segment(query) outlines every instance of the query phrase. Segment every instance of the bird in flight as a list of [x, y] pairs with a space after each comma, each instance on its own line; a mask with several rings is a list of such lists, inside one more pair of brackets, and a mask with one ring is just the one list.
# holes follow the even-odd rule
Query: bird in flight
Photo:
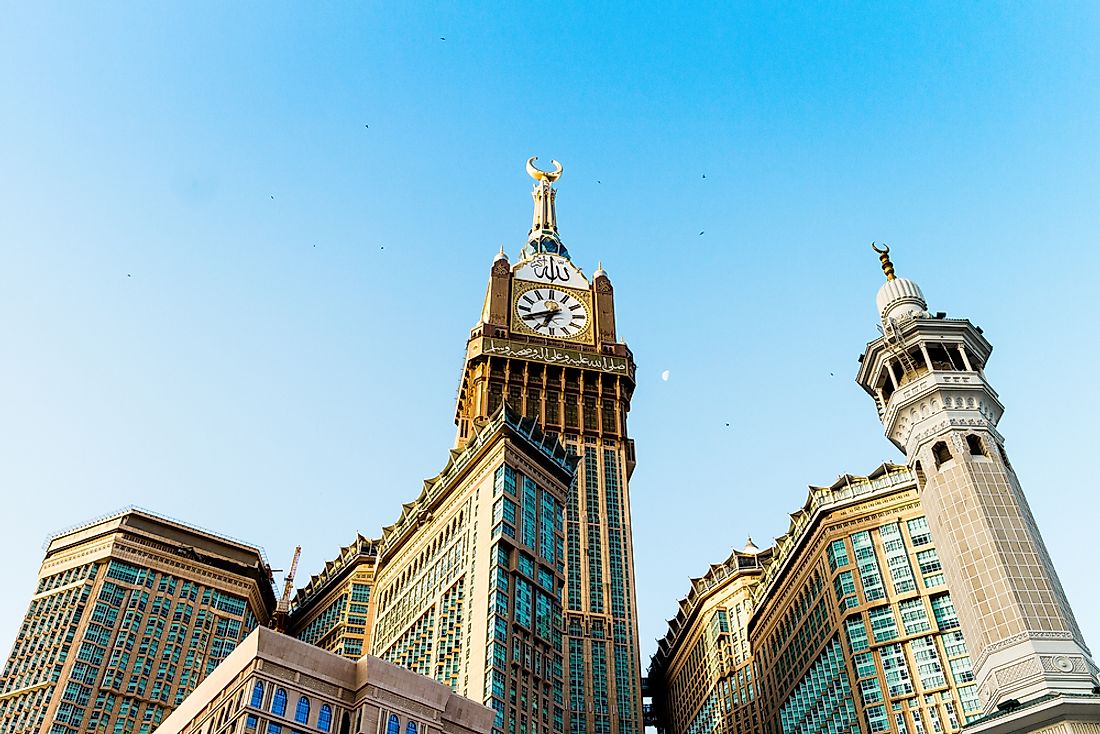
[[704, 233], [704, 231], [700, 231], [699, 234], [699, 236], [702, 236]]
[[441, 42], [442, 41], [444, 41], [447, 39], [444, 37], [440, 37]]

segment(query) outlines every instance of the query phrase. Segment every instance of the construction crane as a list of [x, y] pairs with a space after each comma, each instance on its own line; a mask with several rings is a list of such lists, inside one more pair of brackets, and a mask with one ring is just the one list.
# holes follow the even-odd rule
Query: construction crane
[[294, 588], [293, 583], [301, 550], [301, 546], [296, 546], [290, 566], [286, 577], [282, 596], [277, 603], [275, 612], [271, 620], [271, 627], [277, 631], [281, 632], [285, 632], [289, 615], [290, 599]]

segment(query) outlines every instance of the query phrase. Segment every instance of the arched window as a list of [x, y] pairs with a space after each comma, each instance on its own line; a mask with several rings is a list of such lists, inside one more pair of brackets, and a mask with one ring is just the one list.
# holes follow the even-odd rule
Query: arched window
[[977, 456], [988, 456], [980, 437], [974, 434], [968, 434], [966, 440], [970, 454]]
[[276, 691], [273, 697], [271, 708], [272, 713], [280, 716], [285, 715], [286, 711], [288, 698], [285, 689], [279, 687]]
[[406, 734], [417, 734], [417, 726], [415, 722], [409, 721], [406, 728]]
[[323, 704], [320, 709], [317, 724], [318, 729], [323, 732], [329, 732], [331, 729], [332, 709], [328, 704]]
[[308, 721], [310, 710], [310, 705], [309, 701], [305, 696], [301, 696], [297, 704], [295, 714], [295, 721], [301, 723], [308, 723]]
[[254, 684], [250, 705], [253, 707], [262, 707], [263, 696], [264, 692], [264, 687], [262, 682], [258, 681]]
[[400, 725], [399, 720], [396, 714], [391, 714], [389, 717], [387, 727], [387, 734], [400, 734]]
[[932, 449], [933, 455], [937, 469], [944, 463], [952, 459], [951, 453], [946, 443], [942, 441], [935, 443]]
[[346, 711], [342, 715], [340, 730], [340, 734], [350, 734], [351, 724], [350, 714]]
[[918, 490], [922, 490], [926, 483], [926, 479], [924, 471], [920, 461], [916, 461], [914, 467], [914, 469], [918, 486]]

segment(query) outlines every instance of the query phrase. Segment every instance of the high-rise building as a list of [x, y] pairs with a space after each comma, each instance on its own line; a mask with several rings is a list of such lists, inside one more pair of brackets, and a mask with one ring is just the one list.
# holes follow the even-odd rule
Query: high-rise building
[[56, 535], [49, 540], [34, 594], [0, 681], [0, 733], [66, 734], [91, 731], [118, 734], [149, 734], [253, 628], [266, 623], [275, 605], [268, 567], [259, 549], [140, 510], [130, 509]]
[[291, 605], [287, 627], [288, 634], [309, 643], [354, 660], [370, 649], [370, 632], [373, 622], [372, 590], [377, 561], [377, 541], [358, 535], [354, 542], [342, 548], [336, 558], [326, 562], [323, 571], [312, 576], [306, 586], [298, 590]]
[[415, 734], [488, 734], [493, 720], [493, 711], [456, 694], [447, 686], [369, 655], [353, 661], [263, 627], [252, 632], [233, 652], [158, 728], [156, 734]]
[[724, 562], [711, 566], [703, 576], [692, 579], [688, 595], [680, 600], [677, 615], [668, 621], [669, 631], [660, 640], [649, 671], [648, 681], [652, 702], [651, 717], [661, 734], [760, 734], [764, 731], [757, 702], [756, 685], [748, 634], [748, 621], [752, 614], [753, 598], [765, 565], [774, 549], [759, 550], [750, 539], [744, 550], [734, 550]]
[[695, 582], [653, 659], [649, 678], [660, 726], [667, 734], [853, 734], [883, 732], [914, 734], [956, 732], [980, 714], [971, 665], [945, 577], [920, 504], [915, 478], [905, 467], [886, 464], [865, 476], [844, 475], [829, 487], [811, 487], [804, 505], [791, 515], [790, 529], [765, 552], [739, 552]]
[[[1010, 730], [1011, 720], [1049, 709], [1052, 722], [1066, 720], [1059, 731], [1096, 731], [1100, 726], [1097, 672], [1004, 446], [1005, 439], [996, 429], [1004, 408], [983, 372], [993, 348], [980, 329], [965, 319], [948, 319], [944, 313], [931, 314], [918, 284], [896, 276], [886, 248], [878, 249], [886, 279], [876, 297], [883, 335], [866, 345], [856, 380], [874, 399], [888, 438], [902, 451], [917, 478], [923, 509], [940, 553], [973, 660], [981, 703], [988, 714], [1013, 710], [1031, 702], [1030, 712], [997, 717], [984, 730]], [[1092, 714], [1065, 714], [1071, 705], [1091, 709]], [[1050, 696], [1062, 701], [1051, 705]]]
[[576, 460], [532, 418], [524, 418], [505, 404], [487, 419], [475, 421], [461, 449], [454, 449], [442, 473], [425, 482], [419, 497], [404, 506], [396, 524], [384, 528], [374, 584], [376, 615], [371, 640], [373, 654], [451, 686], [456, 692], [490, 706], [495, 712], [493, 730], [499, 734], [565, 733], [561, 594], [565, 580], [563, 521], [565, 499], [575, 472]]
[[526, 167], [534, 180], [534, 216], [528, 239], [514, 266], [502, 250], [493, 263], [481, 316], [470, 335], [456, 410], [457, 448], [470, 438], [475, 423], [506, 403], [525, 416], [534, 418], [580, 460], [575, 485], [568, 494], [565, 524], [565, 631], [567, 728], [574, 734], [641, 734], [642, 708], [628, 480], [635, 465], [634, 446], [627, 432], [627, 416], [635, 384], [635, 367], [630, 349], [617, 337], [612, 281], [600, 266], [590, 281], [574, 263], [557, 230], [554, 183], [562, 172], [559, 163], [551, 173], [535, 169], [532, 158]]

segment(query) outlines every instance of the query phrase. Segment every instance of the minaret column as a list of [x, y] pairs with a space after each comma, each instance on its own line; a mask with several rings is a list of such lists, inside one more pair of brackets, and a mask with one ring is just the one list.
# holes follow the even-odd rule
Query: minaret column
[[[879, 412], [888, 437], [902, 451], [918, 478], [921, 498], [970, 654], [983, 706], [988, 713], [1052, 694], [1093, 694], [1097, 687], [1097, 668], [1086, 645], [997, 429], [1004, 408], [982, 372], [993, 347], [970, 321], [930, 315], [918, 284], [895, 276], [885, 248], [878, 249], [887, 278], [877, 297], [884, 335], [867, 346], [856, 381], [884, 408]], [[899, 355], [922, 354], [930, 369], [937, 354], [939, 367], [926, 371]], [[959, 350], [960, 365], [950, 359], [951, 350]], [[897, 378], [892, 365], [899, 365], [903, 375]]]

